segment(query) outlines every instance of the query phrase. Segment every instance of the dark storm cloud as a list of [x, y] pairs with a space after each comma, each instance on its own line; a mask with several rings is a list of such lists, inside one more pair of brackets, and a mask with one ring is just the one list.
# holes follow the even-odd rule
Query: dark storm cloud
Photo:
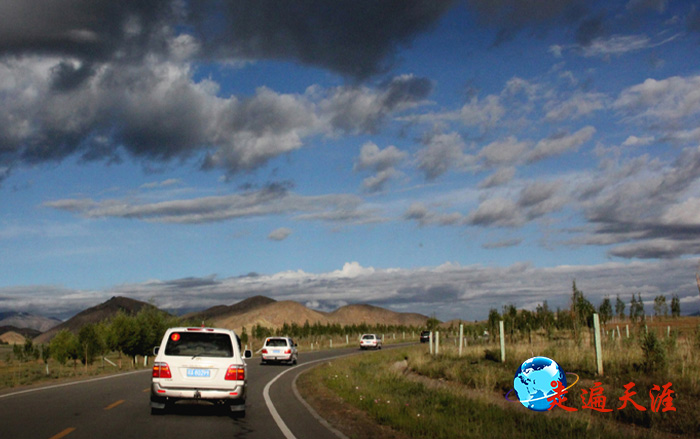
[[149, 42], [160, 29], [160, 24], [173, 15], [172, 0], [126, 0], [122, 1], [100, 0], [3, 0], [0, 4], [0, 54], [54, 54], [75, 56], [85, 59], [105, 59], [113, 57], [118, 51], [120, 56], [128, 56], [145, 49]]
[[391, 66], [394, 54], [398, 47], [409, 44], [417, 35], [430, 29], [452, 4], [454, 0], [386, 0], [382, 1], [366, 0], [311, 0], [300, 2], [265, 0], [247, 1], [236, 0], [227, 2], [191, 2], [192, 14], [192, 23], [203, 40], [204, 52], [215, 58], [226, 57], [292, 60], [334, 71], [350, 77], [362, 79], [386, 70]]

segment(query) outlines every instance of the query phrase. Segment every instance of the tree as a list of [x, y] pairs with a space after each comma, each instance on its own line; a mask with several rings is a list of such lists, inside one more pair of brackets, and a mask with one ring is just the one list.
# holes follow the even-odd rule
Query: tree
[[620, 320], [624, 319], [625, 315], [625, 305], [624, 301], [621, 300], [619, 295], [617, 295], [615, 307], [615, 312], [617, 316]]
[[427, 329], [431, 331], [435, 331], [437, 329], [440, 322], [436, 317], [432, 316], [426, 321], [426, 325]]
[[501, 316], [495, 308], [491, 308], [489, 312], [488, 319], [488, 323], [489, 337], [494, 340], [498, 330], [499, 324], [500, 319], [501, 321]]
[[675, 318], [680, 317], [681, 310], [680, 307], [680, 301], [677, 295], [675, 293], [672, 297], [671, 304], [671, 316]]
[[638, 294], [638, 298], [633, 294], [631, 299], [630, 306], [629, 316], [631, 321], [636, 322], [637, 319], [644, 320], [645, 317], [644, 306], [643, 302], [641, 298], [641, 294]]
[[609, 297], [605, 297], [600, 305], [598, 310], [602, 324], [604, 325], [611, 319], [613, 314], [612, 311], [612, 306]]
[[77, 339], [73, 333], [65, 329], [63, 329], [57, 333], [51, 341], [49, 346], [52, 357], [58, 361], [61, 365], [65, 365], [68, 359], [77, 358], [77, 354], [78, 348], [77, 343]]
[[590, 327], [592, 324], [593, 315], [595, 312], [595, 308], [585, 297], [582, 291], [578, 290], [574, 279], [572, 286], [572, 304], [571, 308], [572, 318], [574, 320], [575, 328], [576, 330], [576, 324], [581, 326], [585, 325]]
[[120, 362], [122, 353], [132, 358], [141, 352], [145, 335], [142, 327], [138, 323], [134, 316], [130, 316], [120, 311], [112, 320], [109, 326], [109, 334], [108, 339], [110, 348], [120, 353]]
[[657, 295], [654, 300], [654, 313], [656, 317], [663, 315], [664, 317], [668, 317], [668, 307], [666, 303], [666, 298], [662, 295]]
[[95, 356], [103, 353], [105, 349], [104, 343], [98, 331], [97, 324], [90, 323], [85, 325], [79, 330], [78, 337], [78, 342], [80, 346], [80, 353], [82, 360], [87, 368], [87, 364], [92, 364]]

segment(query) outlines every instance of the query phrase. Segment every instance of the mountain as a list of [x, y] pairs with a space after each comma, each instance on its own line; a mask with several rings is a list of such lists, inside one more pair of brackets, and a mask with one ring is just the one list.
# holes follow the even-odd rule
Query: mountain
[[364, 304], [357, 304], [344, 306], [328, 314], [329, 319], [334, 323], [345, 325], [364, 323], [372, 325], [379, 323], [390, 325], [419, 326], [424, 326], [429, 317], [415, 313], [400, 313], [376, 306]]
[[9, 344], [14, 344], [23, 345], [25, 342], [25, 337], [18, 333], [13, 331], [3, 333], [0, 337], [0, 341]]
[[242, 313], [239, 312], [220, 316], [214, 320], [214, 325], [239, 331], [244, 326], [248, 327], [248, 331], [254, 325], [261, 325], [270, 328], [279, 328], [285, 323], [290, 324], [295, 323], [301, 326], [307, 321], [311, 324], [318, 322], [322, 324], [332, 323], [326, 314], [318, 311], [312, 310], [297, 302], [291, 301], [274, 301], [265, 305], [254, 308]]
[[57, 319], [21, 312], [5, 312], [0, 314], [0, 326], [12, 326], [18, 328], [30, 328], [40, 332], [44, 332], [61, 323], [61, 321]]
[[63, 329], [76, 333], [85, 325], [92, 323], [98, 323], [114, 316], [120, 311], [133, 315], [137, 313], [145, 307], [155, 307], [152, 305], [141, 301], [119, 296], [113, 297], [107, 301], [96, 306], [87, 309], [77, 314], [68, 320], [54, 327], [35, 338], [35, 343], [48, 343], [53, 337], [53, 336]]
[[229, 306], [223, 305], [214, 306], [203, 311], [189, 313], [181, 316], [186, 319], [191, 319], [195, 321], [203, 320], [215, 320], [236, 315], [243, 314], [276, 302], [275, 300], [267, 297], [258, 295], [248, 298]]
[[224, 314], [222, 307], [216, 307], [217, 316], [212, 319], [214, 325], [233, 329], [239, 332], [244, 325], [249, 330], [254, 325], [259, 325], [269, 328], [280, 328], [284, 323], [291, 324], [303, 325], [308, 321], [310, 325], [318, 322], [323, 325], [330, 324], [348, 325], [365, 323], [371, 325], [381, 322], [388, 325], [424, 326], [429, 317], [420, 314], [412, 313], [401, 313], [366, 304], [344, 306], [332, 312], [327, 313], [310, 309], [297, 302], [291, 301], [278, 301], [257, 295], [254, 302], [240, 302], [228, 308], [234, 310]]
[[0, 336], [10, 332], [18, 334], [25, 338], [32, 338], [32, 339], [41, 334], [41, 332], [35, 329], [29, 328], [20, 328], [13, 326], [9, 325], [0, 326]]
[[[239, 333], [244, 326], [249, 330], [255, 325], [276, 329], [282, 327], [284, 323], [302, 326], [308, 321], [310, 325], [318, 323], [322, 325], [333, 324], [348, 325], [365, 323], [371, 325], [377, 324], [413, 326], [423, 327], [428, 319], [425, 315], [413, 313], [401, 313], [375, 306], [363, 304], [359, 305], [347, 305], [329, 313], [313, 310], [295, 301], [279, 301], [263, 296], [254, 296], [228, 306], [224, 305], [215, 306], [199, 312], [189, 313], [181, 317], [191, 320], [208, 320], [212, 326], [233, 329]], [[135, 314], [145, 307], [154, 306], [147, 303], [124, 297], [114, 297], [101, 304], [83, 311], [66, 321], [35, 337], [34, 343], [48, 343], [61, 329], [68, 329], [76, 334], [82, 326], [91, 323], [97, 323], [112, 317], [121, 311], [131, 314]]]

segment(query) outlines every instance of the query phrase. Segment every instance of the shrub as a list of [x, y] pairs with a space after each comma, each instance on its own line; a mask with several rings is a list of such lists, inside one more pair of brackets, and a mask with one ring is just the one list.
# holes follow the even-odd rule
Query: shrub
[[652, 372], [665, 369], [667, 362], [667, 357], [666, 352], [662, 343], [652, 330], [640, 338], [640, 343], [644, 358], [643, 367], [646, 372]]

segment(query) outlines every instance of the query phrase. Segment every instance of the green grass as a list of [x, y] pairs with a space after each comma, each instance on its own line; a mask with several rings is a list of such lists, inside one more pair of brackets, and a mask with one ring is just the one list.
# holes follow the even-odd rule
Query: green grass
[[516, 404], [503, 406], [484, 398], [465, 395], [456, 388], [437, 388], [409, 379], [391, 365], [408, 357], [422, 354], [422, 346], [357, 356], [321, 366], [312, 371], [306, 383], [321, 383], [349, 404], [368, 413], [376, 422], [390, 427], [412, 438], [474, 438], [495, 437], [521, 438], [562, 437], [598, 437], [603, 438], [628, 437], [630, 433], [619, 429], [608, 422], [598, 422], [593, 416], [568, 416], [553, 412], [539, 413], [531, 412]]

